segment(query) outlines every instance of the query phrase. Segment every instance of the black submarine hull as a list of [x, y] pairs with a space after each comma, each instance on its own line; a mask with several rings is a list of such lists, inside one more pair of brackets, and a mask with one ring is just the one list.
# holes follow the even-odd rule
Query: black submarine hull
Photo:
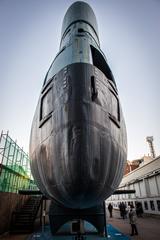
[[[33, 175], [39, 188], [48, 198], [53, 199], [68, 208], [80, 209], [93, 207], [101, 203], [113, 193], [122, 179], [127, 150], [126, 135], [125, 125], [117, 91], [115, 87], [97, 67], [87, 63], [75, 63], [65, 67], [61, 70], [49, 81], [44, 85], [41, 94], [37, 107], [32, 127], [30, 146], [31, 166]], [[47, 104], [52, 105], [50, 110]]]

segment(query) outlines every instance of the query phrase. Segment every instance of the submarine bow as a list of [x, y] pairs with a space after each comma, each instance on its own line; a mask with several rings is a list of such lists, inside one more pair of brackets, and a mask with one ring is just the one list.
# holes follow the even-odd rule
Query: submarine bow
[[112, 73], [109, 67], [105, 56], [100, 48], [97, 23], [95, 15], [90, 6], [84, 2], [75, 2], [68, 9], [63, 21], [62, 28], [62, 33], [59, 52], [50, 67], [46, 75], [33, 120], [30, 139], [30, 153], [32, 174], [39, 188], [47, 197], [56, 201], [66, 207], [78, 209], [88, 208], [97, 205], [110, 196], [117, 188], [123, 176], [124, 165], [127, 158], [127, 141], [125, 124], [119, 98], [117, 87]]

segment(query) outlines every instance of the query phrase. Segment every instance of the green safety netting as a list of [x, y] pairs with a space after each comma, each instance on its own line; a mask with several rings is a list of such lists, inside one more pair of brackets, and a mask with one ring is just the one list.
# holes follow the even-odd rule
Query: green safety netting
[[30, 165], [30, 160], [28, 154], [25, 153], [23, 149], [19, 147], [15, 141], [9, 136], [8, 132], [4, 134], [2, 131], [0, 138], [0, 191], [5, 192], [18, 192], [18, 190], [23, 189], [32, 189], [37, 190], [37, 187], [35, 183], [31, 174]]

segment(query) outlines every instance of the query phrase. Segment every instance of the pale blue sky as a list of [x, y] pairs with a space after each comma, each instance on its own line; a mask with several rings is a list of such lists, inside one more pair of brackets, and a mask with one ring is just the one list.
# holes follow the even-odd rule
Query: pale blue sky
[[[118, 88], [127, 128], [128, 138], [128, 159], [131, 160], [142, 156], [149, 153], [149, 148], [145, 140], [146, 136], [153, 134], [156, 153], [160, 155], [160, 106], [159, 108], [160, 99], [160, 0], [86, 0], [92, 7], [96, 15], [98, 23], [101, 47], [107, 58], [115, 78]], [[12, 137], [17, 140], [19, 145], [24, 147], [24, 151], [28, 152], [29, 139], [31, 124], [43, 81], [46, 73], [59, 48], [61, 28], [62, 21], [67, 8], [75, 1], [69, 0], [0, 0], [0, 79], [1, 83], [0, 92], [0, 130], [9, 130]]]

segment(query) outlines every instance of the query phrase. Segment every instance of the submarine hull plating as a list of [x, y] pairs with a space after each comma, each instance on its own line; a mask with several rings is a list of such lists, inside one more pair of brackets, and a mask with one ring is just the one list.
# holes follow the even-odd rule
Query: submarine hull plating
[[75, 63], [65, 67], [56, 74], [43, 87], [34, 117], [31, 134], [30, 148], [31, 166], [33, 175], [40, 190], [48, 197], [55, 200], [64, 206], [70, 208], [80, 209], [87, 208], [98, 205], [112, 194], [118, 186], [122, 178], [127, 149], [126, 144], [126, 131], [122, 112], [117, 91], [111, 81], [96, 67], [91, 64], [85, 63]]

